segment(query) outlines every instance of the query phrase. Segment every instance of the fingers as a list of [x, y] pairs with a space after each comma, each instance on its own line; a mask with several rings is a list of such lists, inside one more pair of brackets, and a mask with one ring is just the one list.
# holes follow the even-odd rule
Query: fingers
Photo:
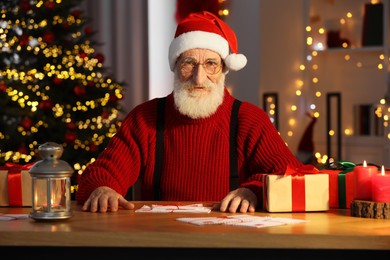
[[129, 200], [128, 202], [125, 198], [122, 197], [124, 196], [120, 196], [119, 201], [118, 199], [119, 205], [119, 206], [123, 207], [125, 209], [130, 210], [135, 208], [135, 206], [133, 202], [132, 204]]
[[107, 187], [100, 187], [92, 192], [90, 196], [84, 204], [81, 210], [93, 212], [98, 212], [104, 213], [108, 211], [115, 212], [118, 210], [119, 206], [123, 207], [125, 209], [132, 209], [136, 206], [134, 204], [128, 201], [122, 196], [115, 191]]
[[[233, 198], [233, 196], [230, 192], [221, 202], [219, 206], [219, 210], [223, 212], [226, 212], [229, 206], [230, 202]], [[218, 205], [219, 204], [215, 205], [218, 206]]]
[[229, 193], [221, 202], [219, 209], [223, 212], [229, 211], [230, 213], [234, 213], [238, 211], [241, 213], [251, 212], [255, 212], [257, 204], [257, 198], [255, 194], [251, 191], [249, 189], [243, 188], [239, 188]]

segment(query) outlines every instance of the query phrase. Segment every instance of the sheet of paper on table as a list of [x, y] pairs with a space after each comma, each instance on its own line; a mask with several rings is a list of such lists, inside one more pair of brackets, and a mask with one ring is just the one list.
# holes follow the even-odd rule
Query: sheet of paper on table
[[22, 219], [26, 219], [28, 218], [28, 214], [1, 214], [0, 212], [0, 221], [6, 221]]
[[212, 209], [212, 207], [206, 207], [202, 205], [204, 204], [192, 204], [188, 205], [153, 205], [149, 206], [145, 205], [135, 211], [136, 212], [145, 212], [164, 213], [210, 213]]
[[291, 224], [304, 223], [309, 221], [307, 220], [293, 219], [289, 218], [265, 217], [256, 216], [248, 215], [231, 215], [233, 216], [213, 217], [190, 217], [178, 218], [175, 220], [201, 226], [206, 225], [227, 225], [247, 227], [261, 228], [265, 227], [276, 226]]

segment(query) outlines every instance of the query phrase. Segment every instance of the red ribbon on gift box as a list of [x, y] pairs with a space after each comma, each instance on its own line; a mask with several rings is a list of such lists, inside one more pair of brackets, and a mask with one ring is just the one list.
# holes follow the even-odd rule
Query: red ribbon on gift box
[[0, 167], [2, 169], [4, 169], [8, 171], [7, 179], [8, 183], [8, 196], [9, 206], [23, 206], [22, 192], [22, 188], [21, 171], [24, 170], [28, 170], [32, 167], [33, 163], [24, 165], [21, 165], [7, 162], [4, 167]]
[[305, 202], [305, 174], [316, 174], [320, 172], [315, 166], [309, 164], [299, 167], [295, 167], [291, 165], [287, 165], [286, 171], [284, 175], [285, 176], [290, 176], [291, 174], [292, 180], [292, 211], [294, 212], [305, 211], [306, 207]]

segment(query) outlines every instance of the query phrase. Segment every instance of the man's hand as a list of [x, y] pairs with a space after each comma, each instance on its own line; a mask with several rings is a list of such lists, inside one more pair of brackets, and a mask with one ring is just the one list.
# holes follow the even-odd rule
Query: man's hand
[[257, 200], [257, 196], [250, 190], [246, 188], [239, 188], [235, 190], [234, 190], [227, 194], [227, 195], [221, 202], [219, 208], [220, 211], [224, 212], [228, 211], [232, 213], [237, 212], [238, 209], [240, 213], [253, 212], [255, 212], [258, 201]]
[[134, 209], [135, 205], [127, 200], [121, 195], [114, 190], [105, 186], [101, 186], [103, 187], [99, 187], [93, 191], [87, 200], [84, 204], [82, 208], [83, 211], [98, 212], [98, 211], [102, 213], [109, 211], [113, 212], [117, 212], [119, 205], [125, 209]]

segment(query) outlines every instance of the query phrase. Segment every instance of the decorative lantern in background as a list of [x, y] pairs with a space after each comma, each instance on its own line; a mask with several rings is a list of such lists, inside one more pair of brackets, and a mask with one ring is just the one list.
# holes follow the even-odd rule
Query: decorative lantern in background
[[38, 150], [40, 156], [43, 160], [36, 162], [29, 171], [32, 178], [32, 210], [30, 214], [30, 218], [37, 220], [56, 220], [67, 219], [72, 216], [71, 209], [71, 192], [70, 187], [71, 182], [70, 178], [73, 173], [72, 167], [66, 162], [58, 159], [62, 156], [63, 151], [63, 147], [56, 143], [50, 141], [39, 146]]

